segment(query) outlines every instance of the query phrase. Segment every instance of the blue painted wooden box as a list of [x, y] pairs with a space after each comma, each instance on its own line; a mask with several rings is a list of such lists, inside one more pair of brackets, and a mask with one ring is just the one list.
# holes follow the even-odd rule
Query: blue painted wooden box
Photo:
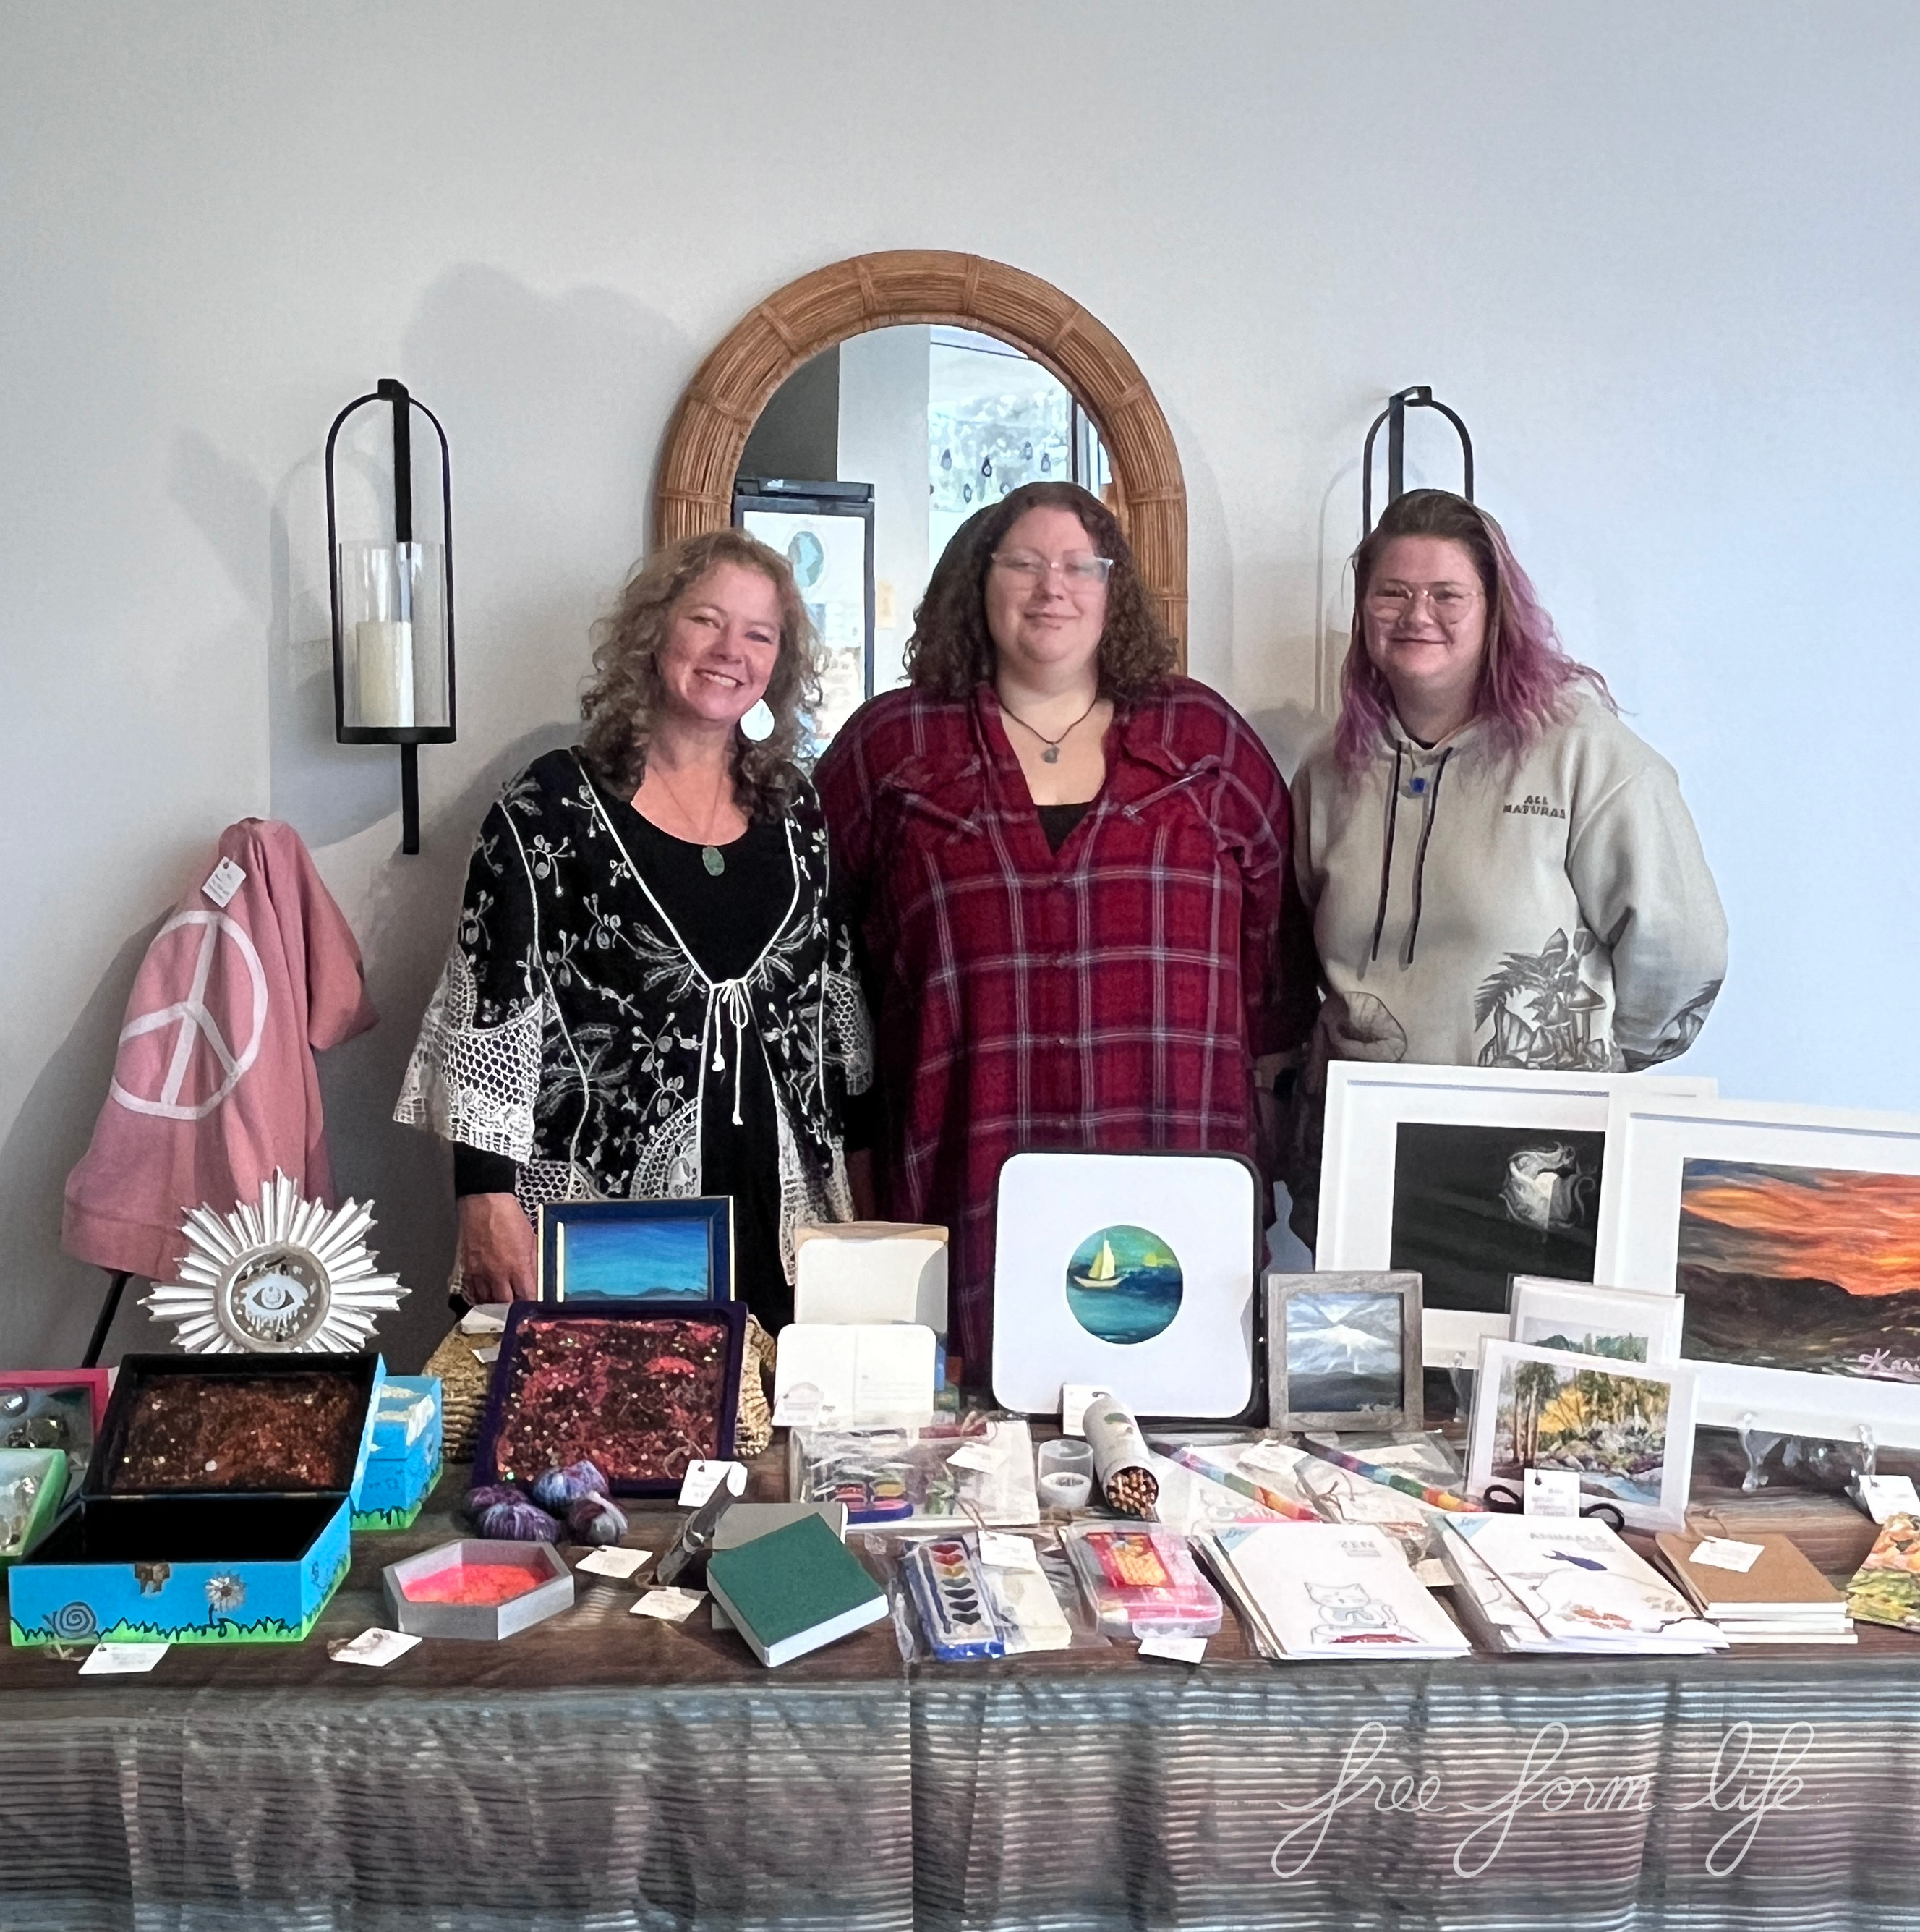
[[[226, 1642], [299, 1640], [307, 1635], [349, 1568], [352, 1495], [361, 1480], [370, 1448], [376, 1390], [384, 1370], [376, 1355], [299, 1354], [281, 1356], [130, 1356], [123, 1363], [79, 1500], [9, 1577], [10, 1635], [14, 1645], [95, 1642]], [[352, 1464], [327, 1486], [268, 1492], [227, 1490], [130, 1492], [114, 1483], [135, 1399], [152, 1378], [185, 1374], [223, 1378], [317, 1372], [346, 1378], [358, 1404], [358, 1431]]]
[[382, 1382], [376, 1397], [370, 1451], [353, 1500], [352, 1526], [355, 1531], [387, 1531], [406, 1528], [415, 1522], [443, 1468], [441, 1384], [438, 1378], [388, 1376]]

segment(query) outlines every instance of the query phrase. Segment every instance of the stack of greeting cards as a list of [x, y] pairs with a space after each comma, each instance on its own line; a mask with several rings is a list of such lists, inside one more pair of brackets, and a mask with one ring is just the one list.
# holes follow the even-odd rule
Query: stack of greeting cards
[[1606, 1526], [1592, 1519], [1488, 1514], [1450, 1516], [1441, 1552], [1469, 1625], [1489, 1648], [1505, 1652], [1622, 1654], [1697, 1654], [1725, 1648], [1727, 1637]]
[[1464, 1655], [1472, 1647], [1435, 1598], [1416, 1578], [1399, 1543], [1373, 1524], [1280, 1522], [1224, 1528], [1198, 1540], [1197, 1546], [1240, 1612], [1263, 1654], [1290, 1660], [1435, 1659]]
[[1920, 1632], [1920, 1520], [1906, 1514], [1894, 1514], [1884, 1522], [1872, 1550], [1849, 1584], [1847, 1598], [1847, 1612], [1856, 1620]]

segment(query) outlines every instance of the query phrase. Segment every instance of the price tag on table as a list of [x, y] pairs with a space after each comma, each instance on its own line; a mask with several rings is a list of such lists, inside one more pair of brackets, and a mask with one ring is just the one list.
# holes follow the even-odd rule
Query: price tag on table
[[678, 1499], [679, 1508], [696, 1510], [708, 1501], [723, 1483], [735, 1497], [743, 1494], [747, 1486], [747, 1471], [739, 1461], [697, 1460], [689, 1464]]
[[124, 1643], [104, 1642], [95, 1646], [79, 1666], [79, 1675], [146, 1673], [153, 1670], [171, 1646], [166, 1643]]
[[1523, 1513], [1532, 1516], [1576, 1517], [1579, 1514], [1580, 1492], [1579, 1472], [1528, 1468], [1524, 1473], [1523, 1487]]
[[1083, 1436], [1083, 1420], [1086, 1411], [1097, 1398], [1110, 1395], [1112, 1392], [1099, 1385], [1068, 1384], [1062, 1385], [1060, 1410], [1062, 1432], [1065, 1436]]
[[1140, 1640], [1138, 1654], [1143, 1658], [1161, 1658], [1196, 1665], [1203, 1660], [1208, 1640], [1202, 1636], [1187, 1637], [1170, 1636], [1150, 1636]]
[[684, 1622], [705, 1598], [705, 1592], [674, 1588], [658, 1588], [650, 1591], [636, 1602], [629, 1613], [675, 1623]]
[[651, 1558], [651, 1552], [643, 1550], [608, 1547], [597, 1550], [577, 1562], [574, 1566], [577, 1572], [622, 1580], [630, 1578]]
[[380, 1668], [388, 1665], [419, 1644], [422, 1640], [418, 1636], [376, 1627], [352, 1639], [329, 1648], [331, 1661]]

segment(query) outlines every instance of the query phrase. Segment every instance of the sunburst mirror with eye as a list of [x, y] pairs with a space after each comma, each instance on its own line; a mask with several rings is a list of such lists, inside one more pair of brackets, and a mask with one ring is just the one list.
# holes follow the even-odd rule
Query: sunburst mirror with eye
[[224, 1216], [203, 1207], [190, 1213], [181, 1231], [189, 1247], [173, 1282], [158, 1284], [143, 1302], [155, 1322], [175, 1322], [177, 1344], [188, 1352], [357, 1352], [368, 1346], [379, 1312], [394, 1310], [407, 1291], [394, 1276], [379, 1274], [365, 1239], [373, 1223], [370, 1207], [349, 1200], [337, 1209], [304, 1199], [286, 1174], [277, 1172], [255, 1204], [243, 1203]]

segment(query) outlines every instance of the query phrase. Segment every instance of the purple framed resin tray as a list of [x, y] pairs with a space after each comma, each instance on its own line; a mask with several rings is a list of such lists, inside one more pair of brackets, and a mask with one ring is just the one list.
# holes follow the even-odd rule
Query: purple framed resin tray
[[655, 1300], [568, 1306], [517, 1302], [510, 1308], [476, 1449], [475, 1483], [529, 1483], [545, 1469], [586, 1458], [598, 1466], [617, 1495], [675, 1495], [691, 1462], [732, 1456], [747, 1313], [743, 1304], [702, 1304]]

